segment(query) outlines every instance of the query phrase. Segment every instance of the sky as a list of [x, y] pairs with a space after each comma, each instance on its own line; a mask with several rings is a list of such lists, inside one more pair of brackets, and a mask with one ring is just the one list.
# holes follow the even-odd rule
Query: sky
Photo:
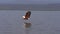
[[48, 3], [60, 3], [60, 0], [48, 0]]
[[0, 4], [44, 4], [55, 3], [60, 3], [60, 0], [0, 0]]

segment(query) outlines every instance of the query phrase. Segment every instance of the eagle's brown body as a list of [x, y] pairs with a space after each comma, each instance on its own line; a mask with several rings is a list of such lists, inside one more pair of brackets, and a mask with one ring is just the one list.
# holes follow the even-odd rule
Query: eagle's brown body
[[31, 15], [31, 11], [27, 11], [24, 17], [26, 18], [23, 19], [28, 20], [28, 17], [29, 19]]

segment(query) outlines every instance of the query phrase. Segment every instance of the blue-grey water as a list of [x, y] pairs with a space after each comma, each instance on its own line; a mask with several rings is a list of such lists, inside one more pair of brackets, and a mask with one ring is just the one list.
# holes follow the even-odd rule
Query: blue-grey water
[[60, 11], [31, 11], [32, 13], [30, 21], [32, 24], [31, 28], [29, 29], [25, 29], [24, 26], [24, 22], [22, 16], [25, 15], [26, 11], [16, 10], [0, 10], [0, 34], [60, 34]]

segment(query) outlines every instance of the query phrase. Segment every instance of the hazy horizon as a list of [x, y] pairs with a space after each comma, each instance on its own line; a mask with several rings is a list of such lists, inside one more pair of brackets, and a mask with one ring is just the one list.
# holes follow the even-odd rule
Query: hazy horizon
[[47, 10], [60, 10], [60, 0], [0, 0], [0, 10], [38, 10], [36, 11], [44, 10], [42, 11]]
[[42, 11], [40, 10], [45, 11], [53, 11], [51, 10], [56, 11], [58, 11], [56, 10], [60, 11], [60, 4], [1, 4], [0, 6], [0, 10], [35, 10], [33, 11], [37, 10], [35, 11]]

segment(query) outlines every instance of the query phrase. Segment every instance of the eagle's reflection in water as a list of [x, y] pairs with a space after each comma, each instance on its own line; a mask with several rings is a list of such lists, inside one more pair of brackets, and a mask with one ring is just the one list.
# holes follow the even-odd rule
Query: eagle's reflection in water
[[30, 28], [26, 28], [25, 30], [25, 34], [30, 34], [31, 30]]
[[31, 27], [27, 28], [25, 28], [25, 34], [30, 34], [31, 30]]
[[24, 28], [25, 26], [24, 30], [25, 28], [25, 34], [30, 34], [31, 30], [31, 25], [32, 27], [31, 23], [24, 22]]

